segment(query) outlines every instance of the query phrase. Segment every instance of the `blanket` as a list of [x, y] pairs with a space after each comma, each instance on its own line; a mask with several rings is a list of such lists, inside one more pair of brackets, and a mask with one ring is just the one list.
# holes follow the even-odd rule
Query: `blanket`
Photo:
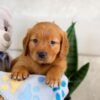
[[45, 83], [45, 76], [41, 75], [30, 75], [26, 80], [20, 81], [16, 81], [11, 79], [10, 77], [10, 73], [0, 71], [0, 95], [2, 95], [3, 96], [5, 100], [65, 100], [63, 99], [67, 96], [68, 92], [68, 80], [66, 76], [64, 74], [62, 77], [61, 82], [61, 86], [60, 86], [56, 88], [50, 87], [46, 84]]

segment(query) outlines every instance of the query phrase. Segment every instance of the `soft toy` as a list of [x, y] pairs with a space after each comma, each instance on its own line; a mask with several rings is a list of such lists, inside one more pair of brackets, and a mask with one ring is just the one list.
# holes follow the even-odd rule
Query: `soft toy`
[[9, 55], [6, 51], [9, 47], [11, 44], [11, 38], [12, 30], [11, 19], [11, 15], [8, 10], [7, 8], [0, 8], [0, 70], [4, 71], [8, 71], [10, 68], [10, 59]]
[[41, 75], [31, 75], [25, 80], [21, 81], [11, 80], [10, 75], [10, 73], [0, 72], [0, 96], [1, 94], [4, 98], [4, 100], [65, 100], [63, 99], [67, 96], [68, 92], [68, 80], [64, 74], [62, 77], [61, 82], [61, 86], [60, 86], [56, 88], [49, 87], [46, 83], [45, 85], [45, 76]]

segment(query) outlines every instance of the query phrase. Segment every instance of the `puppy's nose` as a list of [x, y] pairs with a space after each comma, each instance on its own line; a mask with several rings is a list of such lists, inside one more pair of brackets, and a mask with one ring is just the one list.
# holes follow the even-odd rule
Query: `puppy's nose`
[[42, 59], [46, 57], [47, 55], [47, 53], [42, 51], [40, 52], [38, 52], [38, 57]]

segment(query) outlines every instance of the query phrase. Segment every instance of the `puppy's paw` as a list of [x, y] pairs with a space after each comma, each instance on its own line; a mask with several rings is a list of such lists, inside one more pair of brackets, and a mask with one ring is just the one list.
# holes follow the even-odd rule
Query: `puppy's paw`
[[22, 69], [18, 70], [12, 71], [11, 76], [12, 79], [20, 81], [26, 79], [29, 75], [29, 74], [28, 70], [25, 69]]
[[60, 86], [61, 82], [60, 81], [60, 77], [56, 76], [58, 75], [53, 75], [47, 74], [46, 78], [46, 82], [50, 87], [54, 87], [55, 88]]

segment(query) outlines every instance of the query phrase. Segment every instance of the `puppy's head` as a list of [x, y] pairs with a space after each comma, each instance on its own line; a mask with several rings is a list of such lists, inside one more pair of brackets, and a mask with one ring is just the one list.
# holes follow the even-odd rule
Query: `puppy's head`
[[29, 30], [26, 36], [23, 41], [24, 51], [25, 55], [27, 55], [31, 56], [32, 59], [36, 62], [40, 64], [49, 64], [53, 62], [58, 58], [65, 58], [67, 53], [68, 48], [68, 44], [67, 37], [66, 33], [61, 30], [56, 24], [48, 22], [42, 22], [35, 25], [35, 26], [30, 29]]

